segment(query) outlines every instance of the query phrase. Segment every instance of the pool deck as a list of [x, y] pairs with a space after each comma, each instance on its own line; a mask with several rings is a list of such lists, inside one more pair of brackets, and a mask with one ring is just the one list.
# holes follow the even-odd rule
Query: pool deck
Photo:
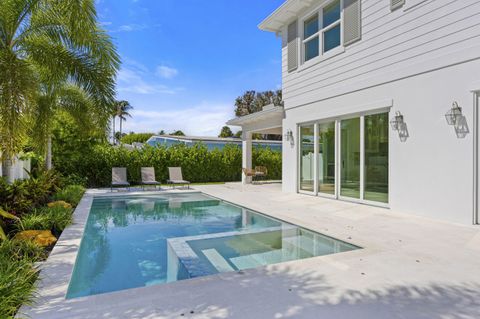
[[294, 261], [231, 273], [225, 273], [166, 284], [68, 300], [64, 297], [92, 197], [106, 191], [89, 191], [75, 212], [75, 224], [66, 230], [43, 268], [37, 305], [20, 309], [23, 313], [34, 319], [144, 318], [335, 318], [341, 319], [358, 318], [439, 318], [480, 318], [480, 226], [465, 226], [397, 213], [391, 210], [298, 194], [282, 194], [280, 184], [254, 185], [242, 185], [237, 182], [222, 185], [194, 186], [196, 190], [348, 242], [361, 246], [361, 250]]

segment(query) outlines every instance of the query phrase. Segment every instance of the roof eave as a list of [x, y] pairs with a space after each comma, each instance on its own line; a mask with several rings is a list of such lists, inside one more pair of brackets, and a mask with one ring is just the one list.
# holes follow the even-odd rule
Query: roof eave
[[254, 113], [240, 117], [235, 118], [230, 120], [226, 123], [227, 125], [236, 126], [242, 126], [249, 123], [257, 122], [263, 119], [268, 118], [272, 116], [279, 116], [279, 114], [282, 118], [284, 115], [284, 108], [282, 107], [275, 107], [275, 108], [267, 110]]
[[280, 32], [283, 26], [287, 25], [294, 20], [301, 11], [308, 7], [312, 4], [314, 0], [287, 0], [278, 8], [257, 26], [263, 31], [276, 32]]

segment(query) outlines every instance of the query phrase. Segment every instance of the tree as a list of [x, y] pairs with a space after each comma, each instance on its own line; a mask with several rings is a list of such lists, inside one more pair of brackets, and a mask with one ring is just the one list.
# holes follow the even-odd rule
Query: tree
[[120, 127], [119, 136], [122, 137], [122, 125], [123, 121], [126, 121], [127, 117], [131, 117], [131, 114], [128, 112], [133, 109], [133, 108], [128, 101], [123, 100], [121, 101], [116, 101], [115, 104], [115, 109], [116, 111], [115, 116], [119, 118], [120, 122], [119, 125]]
[[177, 130], [171, 133], [170, 134], [170, 135], [175, 136], [185, 136], [185, 135], [181, 130]]
[[[94, 0], [0, 0], [0, 148], [2, 152], [3, 170], [2, 174], [9, 179], [12, 156], [21, 150], [32, 127], [36, 128], [35, 137], [37, 149], [48, 149], [51, 144], [50, 135], [52, 115], [61, 104], [64, 87], [68, 85], [77, 86], [93, 104], [94, 109], [102, 116], [96, 119], [106, 125], [106, 115], [114, 98], [115, 75], [119, 66], [119, 58], [110, 37], [98, 25]], [[33, 118], [34, 125], [29, 125]]]
[[227, 126], [223, 126], [219, 135], [219, 137], [224, 138], [233, 137], [233, 133], [229, 127]]
[[164, 130], [160, 130], [158, 134], [159, 135], [166, 135], [165, 131]]
[[235, 116], [243, 116], [257, 112], [262, 110], [263, 107], [267, 105], [272, 104], [276, 106], [283, 106], [282, 93], [281, 89], [274, 92], [270, 91], [261, 92], [249, 91], [245, 92], [242, 96], [236, 98], [235, 103]]

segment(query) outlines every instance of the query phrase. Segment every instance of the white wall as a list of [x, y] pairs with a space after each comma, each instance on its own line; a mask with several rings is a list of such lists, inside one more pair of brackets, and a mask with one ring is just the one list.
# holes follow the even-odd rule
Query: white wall
[[[347, 115], [375, 109], [388, 109], [391, 105], [390, 119], [397, 110], [404, 115], [410, 136], [406, 142], [401, 142], [397, 133], [391, 130], [389, 139], [390, 149], [390, 207], [395, 210], [468, 224], [472, 223], [473, 209], [473, 95], [470, 91], [480, 78], [480, 59], [454, 66], [355, 92], [328, 99], [300, 107], [287, 110], [283, 127], [284, 131], [291, 129], [295, 134], [295, 140], [298, 141], [297, 124], [314, 120]], [[285, 142], [283, 149], [283, 185], [284, 191], [295, 192], [297, 185], [297, 152], [298, 142], [293, 146]], [[447, 125], [444, 114], [451, 108], [452, 101], [457, 101], [462, 108], [471, 133], [462, 139], [457, 138], [453, 127]]]
[[[334, 57], [306, 67], [302, 65], [295, 71], [288, 73], [287, 67], [286, 26], [282, 34], [282, 54], [283, 92], [286, 114], [283, 124], [284, 133], [290, 129], [295, 133], [295, 145], [284, 142], [283, 151], [283, 191], [297, 192], [298, 136], [297, 125], [304, 122], [355, 114], [374, 110], [390, 112], [390, 119], [397, 110], [404, 114], [410, 136], [405, 143], [400, 142], [397, 133], [390, 129], [390, 207], [395, 210], [467, 224], [471, 224], [473, 219], [473, 95], [471, 91], [480, 80], [480, 1], [476, 0], [407, 0], [404, 8], [390, 12], [390, 1], [362, 0], [362, 39]], [[457, 138], [453, 127], [447, 125], [444, 115], [451, 107], [453, 101], [457, 101], [463, 109], [471, 133], [463, 139]], [[303, 13], [310, 11], [324, 1], [319, 0]]]
[[[345, 48], [345, 52], [308, 67], [301, 66], [295, 71], [288, 73], [287, 66], [286, 30], [282, 31], [283, 46], [282, 55], [283, 95], [287, 109], [380, 84], [477, 57], [479, 56], [480, 42], [480, 1], [476, 0], [431, 0], [423, 1], [407, 0], [404, 7], [393, 12], [390, 11], [390, 0], [362, 0], [362, 39]], [[299, 18], [324, 2], [319, 0], [308, 9], [298, 14]]]

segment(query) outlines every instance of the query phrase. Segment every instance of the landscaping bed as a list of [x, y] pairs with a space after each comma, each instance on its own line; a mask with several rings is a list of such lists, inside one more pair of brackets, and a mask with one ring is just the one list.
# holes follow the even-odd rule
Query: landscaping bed
[[35, 283], [38, 277], [37, 263], [45, 260], [64, 229], [72, 222], [74, 210], [85, 192], [85, 188], [80, 185], [73, 185], [53, 171], [46, 171], [33, 176], [29, 179], [8, 184], [4, 179], [0, 179], [0, 297], [0, 318], [13, 318], [21, 305], [34, 303]]

